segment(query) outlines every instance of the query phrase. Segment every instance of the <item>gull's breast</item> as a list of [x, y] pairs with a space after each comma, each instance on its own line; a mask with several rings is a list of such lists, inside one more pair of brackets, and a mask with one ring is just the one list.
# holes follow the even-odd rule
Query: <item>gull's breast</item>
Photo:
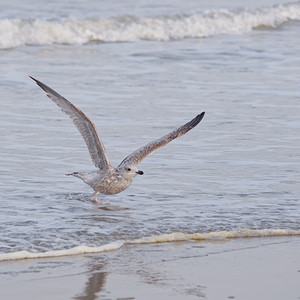
[[121, 175], [117, 175], [113, 174], [115, 175], [107, 176], [105, 177], [100, 179], [97, 183], [94, 188], [94, 190], [99, 192], [103, 194], [110, 195], [119, 193], [123, 191], [131, 185], [132, 181], [120, 176]]

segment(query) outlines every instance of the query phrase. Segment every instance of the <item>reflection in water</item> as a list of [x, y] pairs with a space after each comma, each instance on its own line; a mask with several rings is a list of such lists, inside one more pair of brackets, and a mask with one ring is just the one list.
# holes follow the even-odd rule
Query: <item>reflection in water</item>
[[97, 299], [97, 293], [101, 291], [102, 287], [103, 288], [106, 281], [106, 276], [108, 275], [104, 272], [97, 272], [93, 273], [92, 271], [90, 278], [89, 276], [84, 292], [80, 296], [76, 296], [72, 299], [85, 300], [92, 300]]
[[84, 291], [78, 295], [74, 296], [73, 299], [84, 300], [93, 300], [98, 298], [97, 294], [103, 289], [106, 282], [107, 274], [106, 272], [103, 272], [103, 268], [105, 264], [106, 257], [104, 256], [94, 255], [96, 256], [92, 256], [88, 263], [88, 273], [87, 271], [88, 278], [85, 285]]

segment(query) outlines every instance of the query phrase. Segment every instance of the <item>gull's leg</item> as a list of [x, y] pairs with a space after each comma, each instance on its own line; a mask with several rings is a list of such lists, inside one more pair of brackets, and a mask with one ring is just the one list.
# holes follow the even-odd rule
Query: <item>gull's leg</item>
[[91, 197], [91, 201], [93, 201], [99, 204], [102, 204], [101, 200], [98, 198], [98, 193], [100, 192], [94, 192]]

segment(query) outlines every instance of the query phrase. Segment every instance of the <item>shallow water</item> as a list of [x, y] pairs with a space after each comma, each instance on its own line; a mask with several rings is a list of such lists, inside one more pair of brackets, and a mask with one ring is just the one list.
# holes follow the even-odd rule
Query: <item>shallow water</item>
[[[299, 230], [299, 195], [300, 191], [299, 176], [300, 169], [299, 142], [300, 17], [296, 14], [299, 3], [272, 9], [273, 1], [227, 5], [221, 1], [196, 7], [196, 3], [190, 2], [183, 7], [182, 2], [155, 6], [148, 5], [136, 6], [136, 10], [130, 10], [131, 6], [106, 3], [101, 9], [85, 12], [78, 1], [70, 9], [61, 2], [51, 14], [51, 7], [34, 10], [31, 15], [17, 2], [12, 1], [0, 18], [27, 20], [31, 18], [38, 20], [61, 23], [71, 17], [73, 21], [97, 17], [105, 20], [130, 15], [140, 18], [167, 15], [167, 20], [176, 20], [176, 15], [201, 16], [208, 10], [216, 12], [216, 22], [224, 9], [238, 19], [237, 25], [247, 22], [247, 6], [260, 26], [232, 33], [238, 28], [212, 34], [207, 38], [180, 37], [168, 40], [137, 38], [130, 42], [118, 43], [101, 42], [93, 40], [82, 43], [55, 40], [50, 43], [47, 33], [34, 43], [29, 39], [29, 45], [17, 37], [10, 46], [0, 51], [1, 79], [0, 122], [1, 126], [0, 168], [1, 195], [0, 210], [0, 252], [5, 254], [19, 251], [40, 252], [68, 249], [78, 246], [99, 247], [109, 244], [180, 232], [187, 234], [232, 231], [243, 229], [263, 230], [268, 229]], [[87, 149], [72, 123], [27, 76], [33, 76], [55, 89], [84, 111], [94, 122], [105, 145], [111, 162], [116, 166], [133, 150], [183, 124], [202, 111], [206, 111], [206, 117], [194, 130], [147, 158], [140, 166], [146, 175], [136, 178], [132, 186], [121, 194], [101, 197], [111, 206], [99, 207], [89, 201], [92, 190], [82, 182], [63, 174], [93, 168]], [[262, 7], [266, 7], [276, 21], [274, 26], [266, 25]], [[280, 24], [282, 10], [286, 19]]]

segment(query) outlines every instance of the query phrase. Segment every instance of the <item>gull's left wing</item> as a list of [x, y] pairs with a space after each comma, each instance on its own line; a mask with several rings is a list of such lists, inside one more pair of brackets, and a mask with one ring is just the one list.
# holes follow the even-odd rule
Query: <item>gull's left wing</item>
[[189, 122], [159, 139], [153, 141], [149, 143], [135, 151], [124, 159], [119, 166], [119, 167], [129, 165], [137, 165], [148, 156], [155, 151], [161, 148], [173, 140], [185, 134], [193, 128], [198, 125], [203, 118], [206, 112], [202, 112]]

